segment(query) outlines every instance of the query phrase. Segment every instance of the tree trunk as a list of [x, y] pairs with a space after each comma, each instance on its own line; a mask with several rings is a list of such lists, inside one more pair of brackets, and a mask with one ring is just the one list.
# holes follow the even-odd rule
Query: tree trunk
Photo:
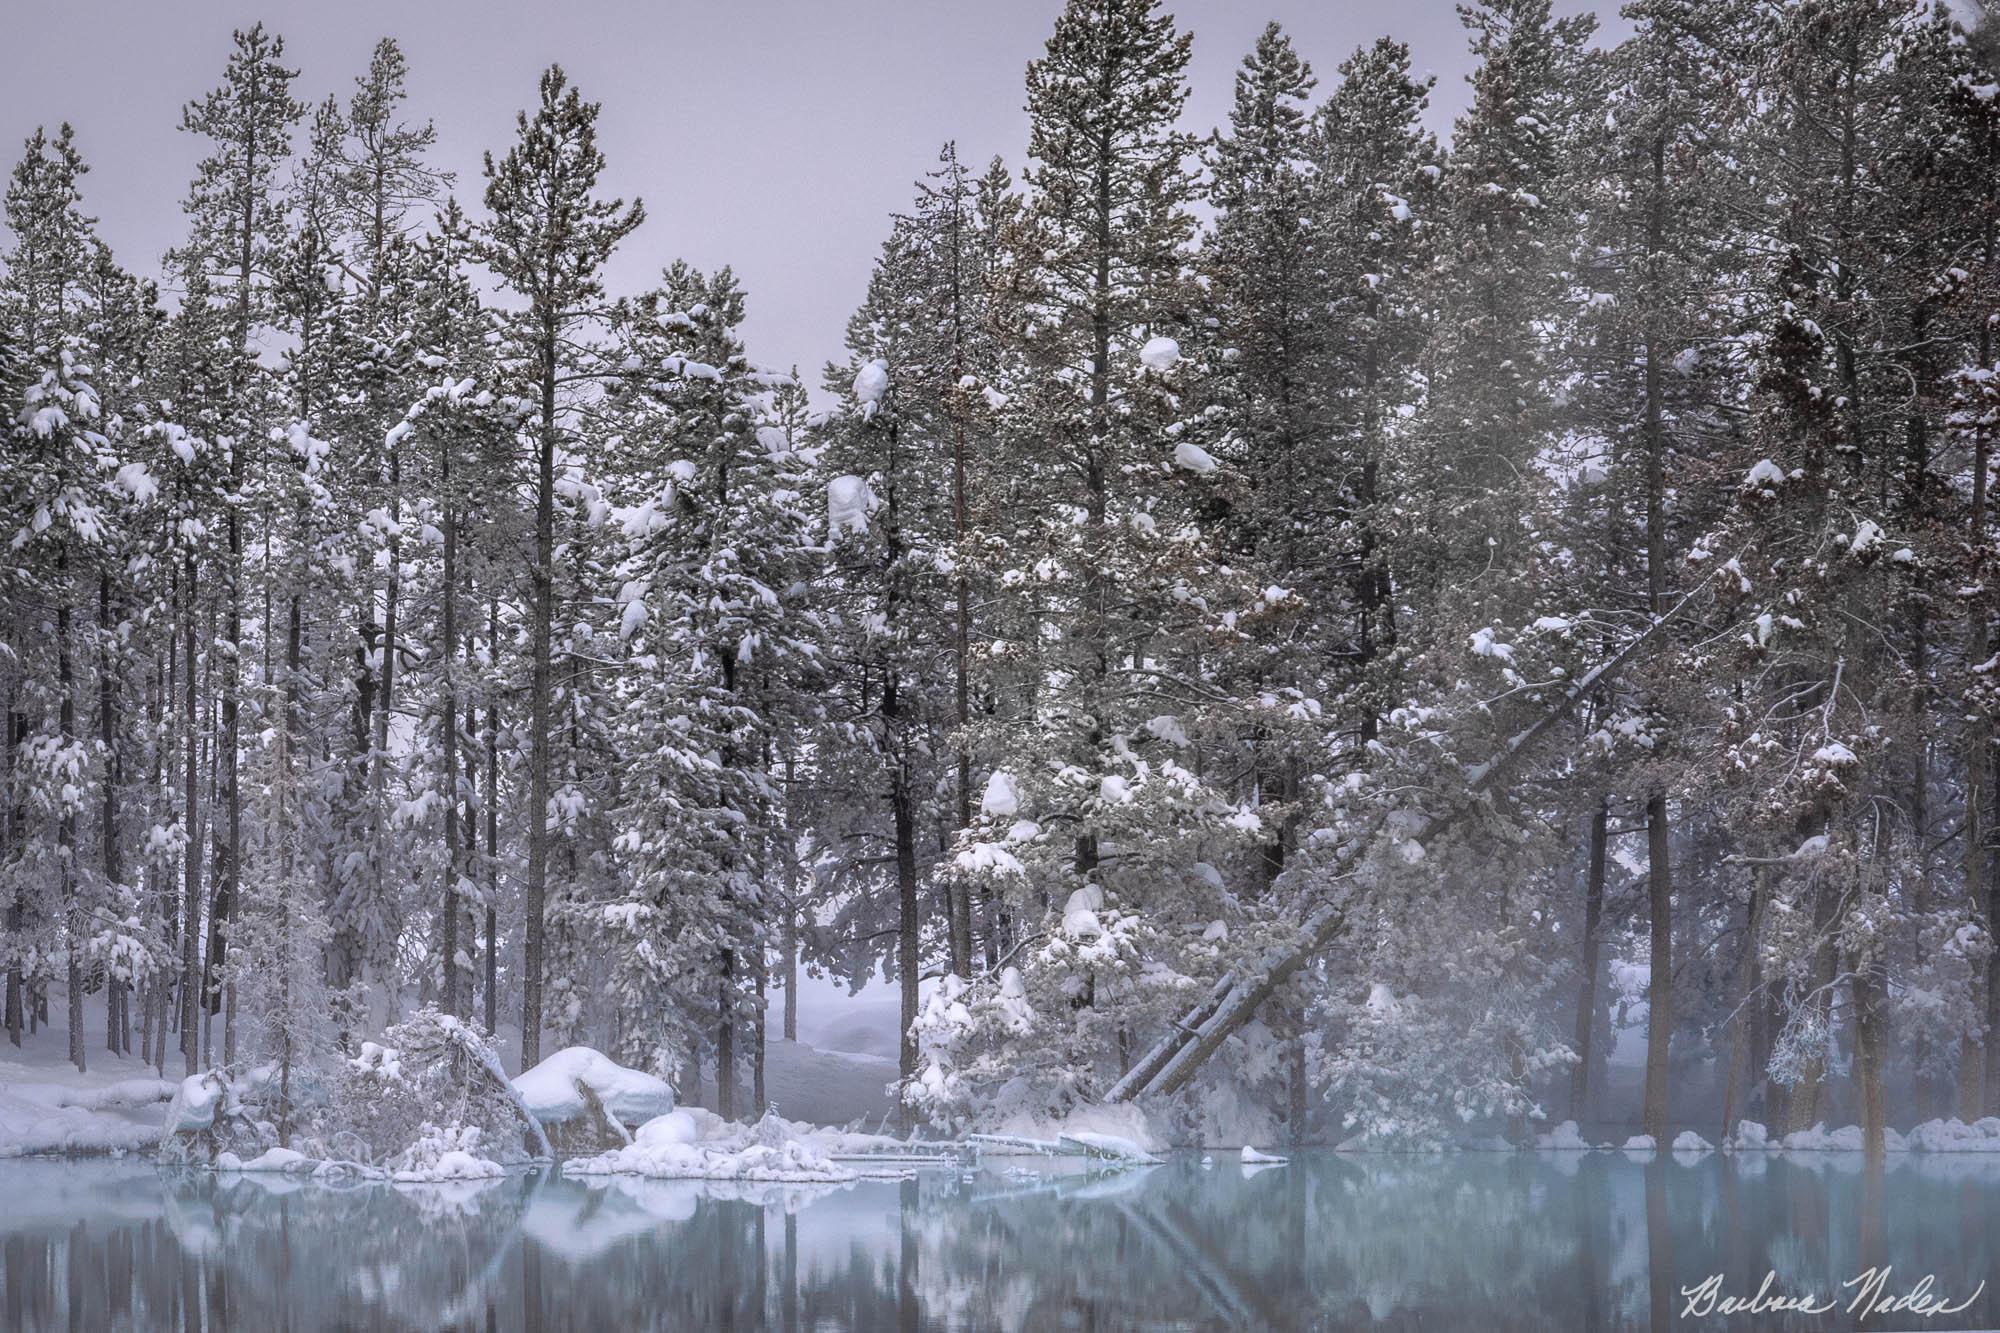
[[[485, 991], [484, 1024], [489, 1037], [495, 1033], [497, 1018], [497, 948], [499, 767], [498, 754], [498, 689], [493, 689], [488, 695], [486, 727], [487, 794], [485, 808], [486, 867], [485, 950]], [[496, 671], [500, 652], [498, 599], [489, 599], [489, 632], [490, 654]]]
[[1868, 1162], [1881, 1162], [1885, 1150], [1886, 1117], [1884, 1083], [1886, 1049], [1880, 980], [1874, 975], [1879, 960], [1864, 957], [1856, 960], [1851, 988], [1855, 1012], [1855, 1074], [1859, 1085], [1864, 1148]]
[[1645, 1089], [1644, 1132], [1653, 1136], [1659, 1146], [1665, 1147], [1668, 1121], [1670, 1044], [1673, 1027], [1673, 978], [1668, 828], [1665, 796], [1655, 794], [1647, 802], [1648, 838], [1648, 892], [1650, 919], [1650, 949], [1648, 1043]]
[[734, 1041], [734, 968], [735, 956], [733, 950], [725, 947], [721, 954], [719, 971], [716, 1073], [717, 1113], [725, 1120], [734, 1120], [735, 1114], [736, 1075]]
[[[60, 896], [65, 913], [68, 1055], [80, 1073], [86, 1070], [86, 1042], [83, 1027], [83, 987], [82, 958], [85, 917], [78, 893], [76, 858], [76, 806], [66, 799], [62, 804], [58, 827], [58, 849]], [[78, 742], [75, 732], [74, 669], [71, 648], [72, 614], [68, 602], [67, 549], [59, 545], [57, 565], [57, 640], [60, 740], [65, 751]]]
[[753, 1105], [760, 1117], [768, 1105], [766, 1083], [766, 1005], [767, 965], [761, 949], [754, 964], [756, 1004], [752, 1021], [754, 1045], [752, 1055]]
[[[123, 780], [123, 755], [119, 737], [118, 700], [113, 659], [110, 649], [111, 626], [111, 586], [108, 573], [99, 576], [98, 653], [100, 739], [106, 760], [101, 802], [102, 862], [106, 882], [114, 893], [123, 880], [122, 848], [119, 836], [119, 793]], [[107, 968], [107, 1048], [114, 1054], [124, 1053], [129, 1047], [123, 1004], [127, 983], [110, 975]]]
[[186, 602], [183, 611], [184, 725], [186, 736], [184, 802], [185, 874], [182, 902], [182, 990], [180, 1006], [180, 1044], [189, 1076], [198, 1071], [199, 1058], [197, 1006], [200, 998], [198, 957], [202, 901], [201, 848], [199, 813], [199, 733], [197, 652], [198, 586], [197, 563], [191, 554], [185, 565]]
[[[1986, 883], [1985, 786], [1988, 774], [1988, 752], [1993, 748], [1991, 721], [1977, 716], [1967, 725], [1964, 756], [1964, 824], [1961, 836], [1962, 872], [1968, 920], [1983, 925], [1991, 920], [1990, 886]], [[1969, 1124], [1981, 1117], [1984, 1097], [1986, 1043], [1977, 1031], [1965, 1033], [1960, 1042], [1958, 1101], [1958, 1117]], [[1988, 445], [1985, 431], [1975, 431], [1969, 540], [1976, 551], [1984, 548]], [[1984, 609], [1975, 606], [1969, 616], [1971, 635], [1966, 661], [1980, 664], [1990, 656], [1988, 623]], [[1975, 979], [1975, 997], [1988, 1001], [1989, 1016], [1992, 986], [1990, 966], [1985, 977]], [[1994, 1030], [1990, 1017], [1984, 1033], [1989, 1041]]]
[[522, 977], [522, 1068], [539, 1063], [543, 994], [543, 963], [548, 852], [548, 808], [551, 794], [550, 753], [551, 630], [553, 611], [553, 464], [557, 441], [556, 410], [556, 329], [545, 324], [541, 348], [541, 427], [538, 440], [538, 478], [536, 500], [535, 561], [531, 574], [531, 619], [530, 776], [527, 872], [524, 896], [524, 939]]
[[784, 991], [783, 1038], [787, 1041], [797, 1041], [798, 985], [798, 919], [799, 915], [796, 813], [793, 801], [796, 777], [794, 756], [787, 752], [785, 759], [785, 822], [780, 841], [782, 888], [784, 900], [780, 935], [784, 966]]
[[1758, 951], [1770, 875], [1767, 869], [1759, 869], [1753, 878], [1742, 947], [1738, 959], [1734, 996], [1736, 1007], [1729, 1019], [1732, 1035], [1718, 1143], [1724, 1142], [1733, 1134], [1740, 1110], [1747, 1109], [1756, 1013], [1761, 1009], [1756, 1000], [1759, 968]]
[[1591, 818], [1585, 898], [1585, 918], [1574, 1037], [1577, 1061], [1572, 1068], [1569, 1109], [1571, 1118], [1581, 1121], [1589, 1117], [1591, 1067], [1598, 1004], [1601, 940], [1600, 935], [1606, 875], [1608, 797], [1600, 796]]
[[[18, 948], [13, 941], [18, 939], [24, 923], [24, 908], [20, 885], [16, 883], [9, 897], [6, 912], [6, 924], [9, 934], [5, 1004], [5, 1019], [9, 1041], [18, 1049], [22, 1042], [24, 1019], [24, 979]], [[21, 839], [22, 810], [10, 794], [18, 791], [14, 779], [15, 758], [27, 736], [28, 720], [25, 713], [14, 711], [11, 706], [5, 715], [4, 734], [0, 734], [0, 741], [4, 741], [4, 786], [0, 786], [0, 801], [4, 801], [5, 837], [0, 843], [0, 854], [11, 855]]]
[[899, 768], [894, 781], [892, 800], [899, 909], [897, 961], [900, 993], [899, 1076], [906, 1085], [915, 1077], [918, 1050], [914, 1029], [918, 1009], [919, 989], [919, 905], [915, 848], [915, 823], [907, 777]]
[[440, 497], [443, 510], [442, 554], [443, 732], [445, 873], [441, 899], [442, 1009], [457, 1018], [465, 1016], [457, 958], [460, 951], [461, 883], [463, 872], [459, 763], [459, 712], [455, 663], [458, 650], [457, 627], [456, 507], [451, 491], [450, 442], [440, 441]]

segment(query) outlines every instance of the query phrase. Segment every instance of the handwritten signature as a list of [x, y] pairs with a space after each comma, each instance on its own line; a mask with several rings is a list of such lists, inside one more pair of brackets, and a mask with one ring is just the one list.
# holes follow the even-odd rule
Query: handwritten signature
[[1892, 1267], [1871, 1267], [1841, 1283], [1842, 1290], [1852, 1293], [1845, 1298], [1814, 1293], [1786, 1294], [1777, 1289], [1777, 1274], [1768, 1270], [1754, 1296], [1725, 1294], [1723, 1273], [1710, 1274], [1697, 1285], [1680, 1288], [1685, 1303], [1679, 1318], [1774, 1313], [1826, 1314], [1844, 1308], [1847, 1314], [1860, 1319], [1891, 1314], [1909, 1314], [1925, 1317], [1957, 1314], [1969, 1308], [1984, 1292], [1984, 1280], [1965, 1300], [1953, 1303], [1948, 1296], [1934, 1291], [1935, 1277], [1928, 1273], [1906, 1291], [1893, 1294], [1889, 1289]]

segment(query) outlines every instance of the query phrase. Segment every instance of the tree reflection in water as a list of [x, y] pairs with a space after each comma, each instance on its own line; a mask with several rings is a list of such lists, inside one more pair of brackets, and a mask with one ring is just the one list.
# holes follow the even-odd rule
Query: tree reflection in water
[[[1898, 1289], [1929, 1271], [1943, 1292], [1965, 1295], [1984, 1277], [2000, 1212], [2000, 1163], [1987, 1158], [1898, 1158], [1872, 1179], [1857, 1155], [1633, 1162], [1618, 1154], [1352, 1158], [1317, 1153], [1262, 1171], [1179, 1159], [1153, 1170], [1097, 1175], [1063, 1162], [1010, 1163], [844, 1186], [764, 1186], [531, 1175], [458, 1186], [329, 1188], [284, 1177], [160, 1173], [140, 1162], [0, 1163], [0, 1297], [6, 1328], [738, 1329], [1345, 1328], [1625, 1329], [1676, 1324], [1679, 1288], [1718, 1270], [1745, 1295], [1773, 1267], [1787, 1289], [1833, 1292], [1866, 1261], [1894, 1264]], [[1851, 1327], [1768, 1315], [1739, 1326], [1763, 1329]], [[2000, 1299], [1990, 1292], [1962, 1321], [2000, 1323]]]

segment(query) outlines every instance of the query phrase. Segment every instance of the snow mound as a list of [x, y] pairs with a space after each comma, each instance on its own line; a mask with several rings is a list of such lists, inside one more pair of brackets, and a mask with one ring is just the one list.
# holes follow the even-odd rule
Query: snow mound
[[1782, 1140], [1782, 1147], [1789, 1151], [1860, 1151], [1863, 1147], [1863, 1134], [1859, 1126], [1850, 1126], [1829, 1132], [1822, 1122], [1808, 1130], [1796, 1131], [1785, 1135]]
[[1767, 1128], [1761, 1123], [1745, 1119], [1738, 1121], [1735, 1134], [1723, 1143], [1724, 1150], [1761, 1151], [1771, 1148]]
[[512, 1081], [533, 1116], [544, 1124], [563, 1123], [588, 1112], [592, 1094], [607, 1113], [628, 1124], [641, 1123], [675, 1110], [674, 1095], [669, 1085], [659, 1077], [619, 1065], [591, 1047], [575, 1046], [558, 1051]]
[[2000, 1118], [1986, 1117], [1969, 1125], [1958, 1119], [1936, 1119], [1916, 1125], [1906, 1138], [1907, 1149], [1912, 1152], [1951, 1153], [1973, 1152], [2000, 1153]]
[[1675, 1153], [1697, 1154], [1712, 1151], [1713, 1146], [1692, 1129], [1683, 1132], [1673, 1140], [1672, 1148]]
[[796, 1127], [771, 1114], [748, 1130], [713, 1139], [694, 1141], [684, 1137], [700, 1128], [693, 1118], [671, 1112], [641, 1125], [633, 1144], [591, 1157], [570, 1160], [562, 1166], [565, 1176], [633, 1175], [657, 1179], [692, 1179], [767, 1182], [847, 1182], [857, 1179], [857, 1173], [833, 1161], [816, 1143], [798, 1134]]
[[1576, 1120], [1566, 1120], [1550, 1131], [1536, 1135], [1534, 1147], [1539, 1150], [1568, 1151], [1589, 1151], [1592, 1146], [1581, 1134]]
[[1246, 1165], [1269, 1164], [1283, 1164], [1289, 1161], [1288, 1157], [1264, 1153], [1247, 1144], [1242, 1147], [1240, 1158], [1241, 1162]]
[[214, 1166], [217, 1171], [309, 1173], [318, 1168], [318, 1161], [290, 1148], [274, 1147], [247, 1161], [240, 1159], [236, 1153], [225, 1151], [218, 1154]]
[[1655, 1138], [1650, 1135], [1641, 1134], [1632, 1136], [1624, 1143], [1623, 1150], [1629, 1153], [1648, 1153], [1656, 1151], [1657, 1147]]
[[1164, 336], [1155, 336], [1144, 344], [1139, 353], [1140, 362], [1150, 370], [1162, 373], [1172, 369], [1181, 358], [1181, 350], [1176, 340]]

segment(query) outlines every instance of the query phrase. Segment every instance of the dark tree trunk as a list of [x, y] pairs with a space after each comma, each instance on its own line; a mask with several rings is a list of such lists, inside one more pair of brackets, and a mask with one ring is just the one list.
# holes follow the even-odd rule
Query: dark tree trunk
[[1572, 1067], [1569, 1109], [1571, 1118], [1581, 1121], [1587, 1119], [1590, 1102], [1590, 1080], [1598, 1005], [1602, 921], [1606, 871], [1608, 798], [1600, 796], [1591, 817], [1585, 897], [1585, 913], [1574, 1040], [1578, 1062]]

